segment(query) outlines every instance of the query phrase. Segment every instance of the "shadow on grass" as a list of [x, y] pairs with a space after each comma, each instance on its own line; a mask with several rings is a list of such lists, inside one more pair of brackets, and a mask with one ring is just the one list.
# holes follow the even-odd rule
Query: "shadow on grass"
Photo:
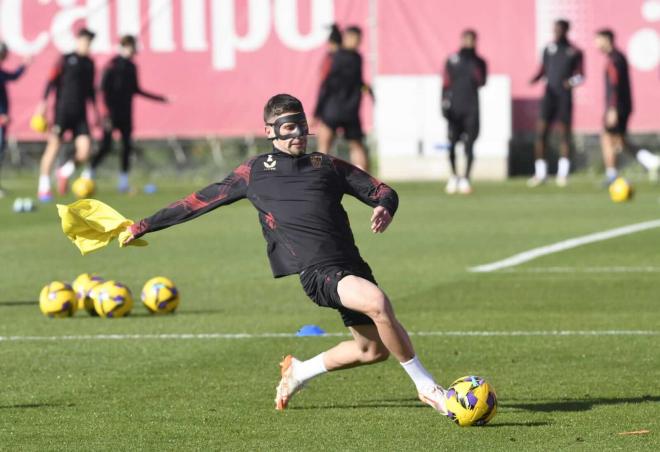
[[541, 421], [534, 422], [530, 421], [526, 422], [506, 422], [498, 423], [496, 420], [495, 423], [485, 425], [480, 428], [486, 428], [509, 427], [538, 427], [551, 425], [551, 422], [539, 422]]
[[645, 396], [629, 398], [606, 398], [578, 399], [555, 401], [535, 403], [536, 402], [524, 403], [502, 403], [498, 404], [503, 408], [511, 408], [536, 412], [575, 412], [591, 410], [595, 406], [601, 406], [627, 404], [633, 404], [647, 402], [660, 402], [660, 396], [643, 395]]
[[349, 404], [313, 405], [288, 407], [291, 410], [342, 409], [362, 409], [385, 408], [428, 408], [427, 405], [421, 403], [418, 399], [410, 398], [403, 399], [370, 400], [368, 400]]
[[38, 306], [38, 301], [33, 300], [31, 301], [0, 301], [0, 307], [11, 306], [29, 306], [31, 307]]
[[76, 404], [68, 403], [30, 403], [26, 404], [2, 405], [0, 405], [0, 409], [28, 409], [49, 408], [70, 407], [74, 407]]

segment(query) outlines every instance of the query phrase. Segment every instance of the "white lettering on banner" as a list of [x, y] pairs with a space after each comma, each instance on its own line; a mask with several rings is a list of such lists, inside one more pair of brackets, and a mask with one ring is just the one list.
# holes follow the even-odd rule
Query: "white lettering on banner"
[[14, 52], [25, 55], [30, 55], [39, 53], [49, 44], [49, 37], [47, 32], [42, 31], [31, 41], [26, 39], [23, 34], [22, 0], [3, 0], [0, 4], [0, 18], [1, 36], [7, 44]]
[[233, 69], [236, 65], [236, 51], [250, 52], [258, 49], [264, 45], [270, 33], [270, 8], [271, 2], [267, 0], [248, 0], [248, 28], [245, 36], [238, 36], [236, 30], [235, 0], [212, 0], [212, 41], [213, 45], [212, 54], [213, 65], [215, 69], [224, 70]]
[[333, 1], [323, 0], [312, 0], [311, 9], [311, 31], [304, 37], [299, 31], [297, 0], [276, 0], [274, 13], [276, 30], [282, 42], [290, 48], [299, 51], [306, 51], [317, 47], [324, 42], [327, 38], [329, 27], [334, 20]]
[[175, 46], [173, 34], [173, 6], [171, 0], [149, 0], [149, 22], [150, 50], [157, 52], [171, 52], [175, 50]]
[[206, 36], [206, 21], [205, 0], [186, 0], [181, 2], [182, 9], [183, 49], [187, 51], [206, 51], [208, 47]]
[[[219, 71], [234, 70], [238, 53], [255, 52], [265, 45], [273, 30], [285, 46], [295, 51], [307, 51], [322, 45], [327, 38], [328, 26], [334, 19], [334, 0], [310, 0], [310, 31], [301, 34], [298, 18], [299, 0], [247, 0], [247, 31], [239, 36], [236, 25], [236, 0], [210, 0], [211, 31], [207, 31], [206, 19], [209, 14], [206, 0], [181, 0], [181, 24], [182, 30], [180, 47], [185, 51], [196, 52], [208, 51], [210, 41], [212, 66]], [[50, 42], [61, 52], [71, 51], [75, 46], [75, 25], [83, 19], [89, 28], [98, 34], [91, 49], [96, 53], [109, 53], [113, 47], [111, 28], [110, 0], [42, 0], [42, 5], [54, 3], [60, 8], [53, 16], [48, 32], [42, 31], [30, 40], [23, 35], [23, 0], [0, 0], [0, 32], [13, 52], [24, 55], [37, 54], [44, 50]], [[148, 0], [147, 27], [140, 21], [142, 0], [116, 0], [116, 31], [119, 36], [126, 34], [139, 35], [143, 28], [148, 28], [147, 48], [154, 52], [170, 53], [178, 50], [174, 35], [174, 9], [172, 0]], [[38, 6], [33, 5], [27, 12], [34, 15]]]

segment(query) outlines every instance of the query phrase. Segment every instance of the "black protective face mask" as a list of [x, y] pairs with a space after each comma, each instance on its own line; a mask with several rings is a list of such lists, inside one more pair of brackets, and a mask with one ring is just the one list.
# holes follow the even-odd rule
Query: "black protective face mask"
[[[274, 128], [275, 137], [269, 138], [271, 140], [277, 139], [286, 140], [309, 135], [309, 129], [305, 113], [301, 112], [280, 117], [272, 123], [266, 123]], [[281, 127], [288, 123], [292, 123], [296, 125], [296, 128], [291, 132], [287, 134], [281, 134]]]

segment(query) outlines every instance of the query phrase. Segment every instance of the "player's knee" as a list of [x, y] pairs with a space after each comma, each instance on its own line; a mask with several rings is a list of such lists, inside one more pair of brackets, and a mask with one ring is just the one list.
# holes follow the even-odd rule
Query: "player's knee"
[[367, 295], [366, 308], [366, 314], [376, 323], [388, 322], [391, 318], [392, 309], [390, 302], [385, 294], [379, 289]]
[[362, 357], [362, 361], [368, 363], [372, 363], [381, 362], [387, 360], [389, 356], [389, 352], [382, 342], [373, 342], [369, 342], [369, 343], [362, 346], [361, 351]]

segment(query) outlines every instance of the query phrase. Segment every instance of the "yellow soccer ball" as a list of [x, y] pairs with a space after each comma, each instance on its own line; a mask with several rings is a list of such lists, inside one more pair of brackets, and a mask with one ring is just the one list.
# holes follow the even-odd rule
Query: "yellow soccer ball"
[[615, 181], [611, 183], [609, 187], [609, 191], [610, 197], [613, 202], [618, 203], [628, 201], [632, 199], [634, 192], [632, 185], [625, 179], [619, 176]]
[[142, 302], [149, 311], [154, 314], [162, 314], [171, 313], [175, 311], [179, 305], [180, 301], [178, 290], [172, 281], [165, 277], [154, 277], [146, 282], [142, 290], [141, 295]]
[[487, 424], [496, 414], [497, 404], [497, 399], [496, 394], [491, 385], [482, 378], [477, 376], [465, 376], [457, 380], [448, 388], [446, 396], [446, 405], [450, 419], [460, 426], [479, 426]]
[[41, 133], [45, 133], [48, 129], [48, 124], [47, 119], [44, 115], [36, 114], [31, 117], [30, 126], [33, 131]]
[[94, 303], [95, 310], [99, 316], [107, 318], [116, 318], [128, 315], [132, 309], [133, 305], [133, 299], [130, 290], [124, 285], [118, 282], [111, 280], [103, 283], [93, 288], [91, 293]]
[[90, 197], [94, 194], [95, 190], [95, 183], [92, 179], [86, 178], [77, 178], [73, 183], [71, 188], [76, 198], [81, 199]]
[[70, 285], [66, 283], [58, 281], [54, 281], [44, 286], [40, 293], [39, 302], [40, 309], [43, 314], [52, 318], [62, 318], [74, 315], [77, 305], [77, 301], [75, 293]]
[[94, 306], [94, 302], [89, 292], [96, 286], [100, 285], [105, 280], [97, 275], [86, 273], [81, 274], [73, 281], [72, 286], [78, 300], [77, 307], [78, 310], [86, 310], [90, 315], [97, 316]]

